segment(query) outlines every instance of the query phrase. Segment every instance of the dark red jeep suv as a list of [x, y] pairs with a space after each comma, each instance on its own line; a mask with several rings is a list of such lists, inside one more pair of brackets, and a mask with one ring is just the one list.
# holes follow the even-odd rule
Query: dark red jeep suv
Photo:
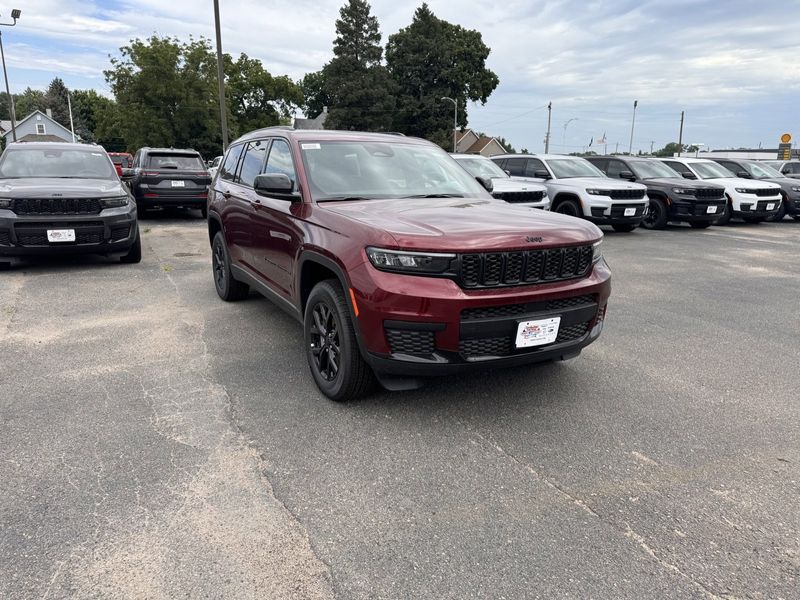
[[511, 205], [495, 198], [446, 153], [428, 141], [396, 135], [333, 131], [311, 131], [277, 127], [251, 132], [231, 144], [211, 186], [208, 210], [215, 287], [220, 297], [228, 301], [244, 298], [252, 288], [271, 299], [303, 324], [306, 352], [312, 374], [322, 393], [336, 401], [362, 396], [376, 380], [390, 390], [415, 387], [422, 376], [450, 374], [480, 367], [510, 367], [534, 362], [572, 358], [600, 335], [610, 290], [610, 272], [600, 253], [601, 231], [594, 225], [575, 218]]

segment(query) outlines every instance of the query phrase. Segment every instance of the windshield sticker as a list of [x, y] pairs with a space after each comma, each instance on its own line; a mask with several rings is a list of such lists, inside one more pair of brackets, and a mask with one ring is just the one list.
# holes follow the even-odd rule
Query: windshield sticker
[[300, 145], [303, 150], [317, 150], [321, 149], [321, 147], [319, 143], [304, 143]]

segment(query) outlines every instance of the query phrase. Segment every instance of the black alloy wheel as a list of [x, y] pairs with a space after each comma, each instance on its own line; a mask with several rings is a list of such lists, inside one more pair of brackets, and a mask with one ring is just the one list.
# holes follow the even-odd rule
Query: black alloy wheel
[[650, 198], [649, 209], [646, 213], [641, 223], [644, 228], [649, 229], [663, 229], [666, 227], [668, 220], [668, 210], [666, 204], [659, 198]]
[[221, 231], [216, 233], [212, 245], [212, 273], [216, 290], [220, 298], [226, 301], [234, 301], [243, 299], [247, 297], [249, 293], [249, 286], [233, 278], [230, 265], [230, 260], [227, 251], [225, 239]]
[[313, 359], [313, 366], [324, 380], [330, 382], [336, 378], [340, 370], [341, 353], [339, 332], [340, 326], [332, 309], [325, 302], [320, 302], [312, 308], [312, 317], [313, 321], [310, 332], [310, 348]]
[[569, 200], [564, 200], [559, 203], [555, 209], [554, 213], [555, 212], [569, 216], [578, 217], [582, 216], [580, 207], [576, 201], [571, 199]]

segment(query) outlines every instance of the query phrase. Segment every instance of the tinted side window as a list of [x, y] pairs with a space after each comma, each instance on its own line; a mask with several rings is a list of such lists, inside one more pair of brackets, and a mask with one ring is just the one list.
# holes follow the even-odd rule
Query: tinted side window
[[219, 171], [219, 178], [225, 180], [231, 181], [234, 180], [235, 175], [238, 162], [244, 147], [243, 143], [230, 147], [223, 163]]
[[536, 177], [536, 171], [545, 171], [547, 170], [541, 160], [537, 159], [533, 159], [529, 158], [525, 168], [524, 175], [528, 177]]
[[718, 161], [718, 163], [736, 175], [740, 171], [746, 170], [744, 168], [733, 162], [727, 161]]
[[680, 163], [673, 161], [664, 161], [669, 167], [681, 174], [690, 171], [687, 167]]
[[505, 170], [509, 171], [511, 175], [516, 176], [524, 176], [525, 166], [527, 161], [523, 158], [511, 158], [506, 162]]
[[261, 173], [269, 144], [268, 140], [260, 140], [249, 143], [242, 159], [237, 182], [253, 188], [255, 176]]
[[617, 160], [609, 160], [608, 165], [605, 171], [608, 176], [614, 178], [619, 178], [620, 173], [623, 171], [629, 171], [628, 167], [621, 161]]
[[500, 168], [505, 170], [506, 168], [507, 159], [491, 159], [494, 163], [498, 165]]
[[784, 168], [784, 173], [799, 174], [800, 174], [800, 163], [787, 163]]
[[296, 183], [296, 176], [289, 145], [284, 139], [277, 139], [273, 141], [264, 173], [281, 173], [285, 174], [291, 179], [293, 183]]

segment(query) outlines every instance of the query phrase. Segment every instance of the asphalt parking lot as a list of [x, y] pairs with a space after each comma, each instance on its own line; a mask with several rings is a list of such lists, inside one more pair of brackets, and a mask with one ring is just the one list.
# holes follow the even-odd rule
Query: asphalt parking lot
[[141, 223], [145, 253], [141, 265], [119, 265], [99, 257], [30, 263], [0, 275], [0, 441], [0, 597], [297, 598], [797, 598], [800, 587], [800, 397], [798, 294], [800, 223], [740, 225], [696, 231], [685, 228], [606, 235], [605, 254], [615, 274], [604, 335], [577, 360], [439, 381], [413, 393], [383, 393], [343, 406], [324, 400], [312, 381], [301, 348], [301, 327], [262, 297], [226, 305], [214, 294], [205, 224], [193, 214], [156, 215]]

